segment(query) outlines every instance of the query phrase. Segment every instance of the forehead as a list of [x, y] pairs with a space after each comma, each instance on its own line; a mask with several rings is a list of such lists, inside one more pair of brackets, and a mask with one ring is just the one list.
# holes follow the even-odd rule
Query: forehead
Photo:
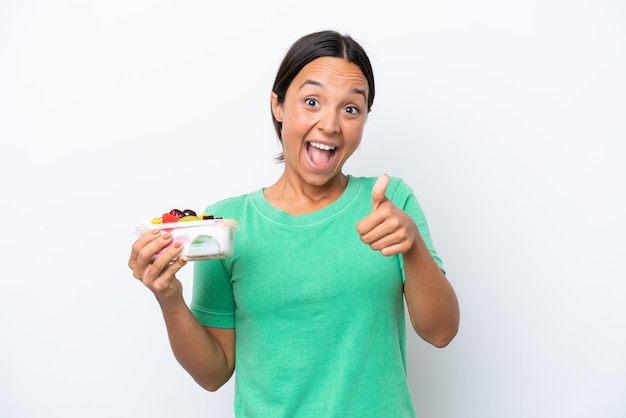
[[308, 82], [318, 83], [323, 87], [339, 87], [343, 86], [349, 90], [357, 89], [362, 90], [369, 95], [368, 83], [366, 78], [358, 65], [354, 63], [341, 58], [331, 57], [320, 57], [305, 65], [292, 82], [291, 87], [299, 89]]

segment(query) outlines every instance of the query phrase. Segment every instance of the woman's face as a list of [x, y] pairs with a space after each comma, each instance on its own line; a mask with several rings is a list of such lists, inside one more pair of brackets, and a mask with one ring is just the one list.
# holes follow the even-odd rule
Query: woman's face
[[324, 185], [339, 175], [345, 162], [359, 146], [367, 116], [367, 96], [369, 92], [367, 80], [357, 65], [339, 58], [323, 57], [314, 60], [304, 67], [291, 83], [286, 93], [284, 103], [278, 103], [276, 94], [272, 93], [272, 110], [276, 119], [282, 123], [282, 140], [286, 174], [295, 177], [307, 184], [318, 186]]

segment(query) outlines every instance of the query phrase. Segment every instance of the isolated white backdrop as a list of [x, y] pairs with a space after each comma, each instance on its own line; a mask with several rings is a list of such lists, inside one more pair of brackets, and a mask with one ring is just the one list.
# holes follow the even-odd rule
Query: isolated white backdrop
[[[413, 335], [409, 339], [409, 376], [419, 418], [626, 417], [625, 259], [626, 5], [619, 0], [501, 2], [496, 0], [417, 2], [266, 2], [62, 1], [5, 0], [0, 3], [0, 164], [3, 272], [0, 276], [0, 416], [9, 418], [74, 417], [232, 417], [232, 382], [216, 393], [204, 392], [184, 373], [171, 354], [159, 310], [150, 293], [132, 278], [126, 265], [135, 223], [171, 207], [201, 208], [215, 200], [271, 184], [281, 171], [271, 159], [279, 150], [270, 122], [269, 91], [279, 62], [289, 45], [304, 33], [329, 28], [352, 34], [369, 51], [375, 68], [377, 95], [362, 146], [345, 169], [355, 175], [393, 174], [411, 183], [427, 214], [434, 239], [461, 303], [462, 321], [458, 337], [444, 350], [433, 349]], [[187, 268], [180, 277], [189, 290], [192, 269]]]

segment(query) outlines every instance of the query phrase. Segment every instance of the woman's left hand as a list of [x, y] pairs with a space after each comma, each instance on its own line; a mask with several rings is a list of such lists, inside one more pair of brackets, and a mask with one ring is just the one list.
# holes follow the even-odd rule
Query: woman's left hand
[[389, 256], [404, 253], [408, 251], [419, 236], [419, 231], [413, 219], [404, 211], [399, 208], [390, 200], [385, 195], [389, 179], [386, 174], [379, 177], [375, 183], [372, 190], [372, 212], [360, 221], [357, 225], [357, 229], [362, 241], [370, 246], [373, 250], [380, 251], [382, 255]]

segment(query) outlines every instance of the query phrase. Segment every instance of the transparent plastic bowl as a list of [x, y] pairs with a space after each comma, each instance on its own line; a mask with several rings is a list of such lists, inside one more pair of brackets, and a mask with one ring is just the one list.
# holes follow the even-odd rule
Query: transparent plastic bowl
[[[210, 219], [206, 220], [167, 223], [159, 224], [145, 223], [138, 225], [135, 229], [136, 234], [140, 235], [149, 230], [162, 230], [170, 232], [173, 238], [171, 245], [175, 242], [181, 242], [183, 246], [182, 250], [177, 256], [187, 256], [190, 261], [218, 259], [232, 256], [234, 252], [235, 236], [235, 232], [239, 230], [239, 225], [237, 221], [232, 219]], [[167, 246], [154, 256], [155, 259]]]

